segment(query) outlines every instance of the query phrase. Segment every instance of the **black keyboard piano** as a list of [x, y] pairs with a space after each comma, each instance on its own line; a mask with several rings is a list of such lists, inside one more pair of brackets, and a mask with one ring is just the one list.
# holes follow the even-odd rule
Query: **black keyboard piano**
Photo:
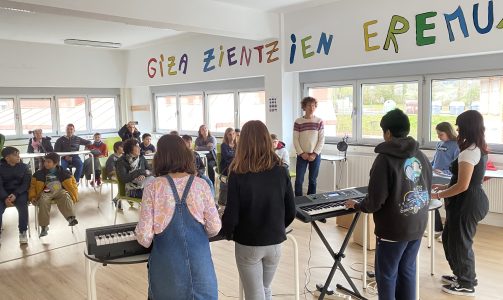
[[[120, 224], [86, 229], [86, 236], [87, 254], [92, 255], [99, 259], [105, 260], [144, 254], [150, 253], [152, 248], [146, 248], [138, 243], [134, 231], [138, 222], [134, 222], [132, 223]], [[217, 241], [225, 238], [221, 236], [216, 236], [209, 239], [210, 242]]]
[[354, 209], [346, 209], [344, 203], [349, 199], [353, 199], [357, 201], [362, 200], [366, 195], [367, 191], [367, 187], [362, 187], [358, 188], [352, 188], [344, 189], [332, 192], [295, 197], [296, 209], [297, 210], [296, 217], [300, 220], [306, 223], [318, 220], [354, 213]]

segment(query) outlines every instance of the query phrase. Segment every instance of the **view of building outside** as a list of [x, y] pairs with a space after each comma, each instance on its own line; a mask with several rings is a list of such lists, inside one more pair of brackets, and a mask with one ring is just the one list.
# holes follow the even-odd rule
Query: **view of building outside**
[[183, 95], [179, 97], [180, 101], [181, 129], [183, 131], [193, 131], [197, 132], [200, 125], [204, 124], [204, 114], [203, 95]]
[[485, 136], [488, 143], [500, 144], [503, 143], [503, 77], [484, 77], [480, 78], [460, 79], [432, 80], [431, 123], [431, 132], [430, 137], [433, 142], [438, 140], [435, 127], [439, 122], [450, 122], [455, 128], [455, 121], [457, 116], [461, 113], [467, 110], [476, 110], [483, 114], [486, 131]]
[[362, 138], [383, 139], [383, 133], [380, 124], [381, 118], [389, 111], [396, 108], [403, 110], [409, 116], [410, 124], [410, 136], [417, 138], [418, 128], [418, 99], [419, 95], [417, 82], [406, 82], [402, 83], [370, 84], [362, 84], [362, 100], [363, 104], [362, 119]]
[[114, 97], [105, 97], [101, 98], [95, 97], [90, 99], [90, 110], [92, 118], [92, 131], [107, 130], [111, 130], [116, 129], [117, 125], [116, 118], [116, 106]]
[[252, 120], [259, 120], [266, 123], [265, 116], [266, 118], [265, 97], [265, 91], [258, 91], [256, 92], [239, 92], [240, 118], [240, 127], [242, 127], [247, 121]]
[[309, 96], [314, 97], [318, 102], [317, 108], [314, 114], [324, 120], [324, 132], [326, 137], [343, 137], [346, 135], [352, 138], [353, 123], [352, 119], [353, 105], [353, 88], [350, 84], [349, 86], [322, 87], [310, 88], [308, 90]]
[[156, 114], [158, 130], [176, 130], [178, 125], [177, 124], [177, 111], [176, 96], [156, 96]]
[[227, 127], [234, 127], [234, 93], [226, 93], [224, 94], [211, 94], [207, 95], [208, 106], [209, 112], [209, 122], [208, 126], [210, 131], [213, 132], [224, 133]]
[[16, 134], [15, 122], [14, 101], [13, 99], [0, 99], [0, 131], [4, 136], [12, 135]]
[[81, 131], [87, 131], [88, 129], [86, 125], [86, 110], [85, 106], [86, 99], [83, 97], [77, 97], [73, 98], [57, 98], [58, 104], [60, 134], [64, 134], [66, 131], [66, 126], [70, 123], [74, 124], [76, 132]]
[[29, 131], [36, 129], [42, 129], [44, 134], [52, 134], [52, 127], [51, 99], [51, 98], [25, 98], [20, 100], [21, 115], [22, 129], [22, 134], [29, 134]]

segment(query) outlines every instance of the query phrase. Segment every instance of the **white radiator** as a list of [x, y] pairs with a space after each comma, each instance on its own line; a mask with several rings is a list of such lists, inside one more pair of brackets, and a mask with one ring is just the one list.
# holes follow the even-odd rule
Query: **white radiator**
[[[368, 184], [369, 175], [370, 169], [375, 158], [375, 156], [365, 155], [348, 155], [349, 173], [349, 186], [364, 186]], [[503, 213], [503, 179], [492, 179], [484, 183], [484, 189], [488, 196], [490, 207], [489, 211], [495, 213]], [[342, 175], [342, 177], [339, 182], [345, 183], [345, 172], [338, 172], [337, 176]]]

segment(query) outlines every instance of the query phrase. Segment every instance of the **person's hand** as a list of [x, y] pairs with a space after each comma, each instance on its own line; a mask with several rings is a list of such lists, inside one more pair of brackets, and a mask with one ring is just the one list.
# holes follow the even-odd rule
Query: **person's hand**
[[31, 203], [35, 205], [37, 203], [37, 199], [35, 198], [34, 198], [30, 200]]
[[7, 197], [10, 198], [13, 203], [16, 199], [16, 196], [13, 194], [11, 194]]
[[354, 209], [356, 204], [358, 203], [358, 202], [352, 199], [348, 199], [350, 200], [347, 200], [344, 204], [347, 209]]
[[307, 153], [303, 153], [300, 155], [303, 160], [308, 160], [309, 158], [309, 154]]
[[5, 205], [6, 207], [10, 207], [14, 206], [13, 201], [10, 197], [7, 197], [5, 200]]
[[432, 184], [432, 190], [442, 190], [447, 188], [447, 185], [441, 184]]
[[141, 175], [137, 177], [137, 180], [142, 181], [146, 178], [145, 177], [144, 175]]
[[71, 161], [70, 162], [72, 161], [72, 157], [70, 156], [66, 156], [63, 158], [67, 161]]
[[442, 170], [438, 169], [433, 169], [433, 172], [436, 174], [443, 174]]
[[316, 153], [313, 153], [309, 154], [309, 160], [310, 162], [315, 160], [317, 156], [317, 154]]
[[209, 147], [213, 147], [213, 143], [208, 143], [207, 146]]
[[152, 151], [150, 150], [146, 150], [148, 151], [145, 151], [146, 156], [147, 155], [152, 153]]

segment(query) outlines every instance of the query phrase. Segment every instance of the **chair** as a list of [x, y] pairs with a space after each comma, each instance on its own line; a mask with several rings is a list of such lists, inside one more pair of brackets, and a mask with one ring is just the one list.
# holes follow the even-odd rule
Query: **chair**
[[[142, 200], [141, 198], [138, 198], [126, 196], [126, 193], [125, 184], [118, 179], [117, 182], [118, 189], [118, 193], [116, 197], [118, 202], [122, 200], [127, 200], [130, 204], [132, 208], [134, 202], [140, 204]], [[117, 203], [116, 212], [115, 210], [114, 224], [115, 226], [117, 217], [119, 203]]]
[[109, 154], [113, 153], [113, 147], [116, 142], [119, 142], [123, 140], [119, 137], [108, 137], [104, 139], [104, 143], [107, 145], [107, 149], [109, 153]]

